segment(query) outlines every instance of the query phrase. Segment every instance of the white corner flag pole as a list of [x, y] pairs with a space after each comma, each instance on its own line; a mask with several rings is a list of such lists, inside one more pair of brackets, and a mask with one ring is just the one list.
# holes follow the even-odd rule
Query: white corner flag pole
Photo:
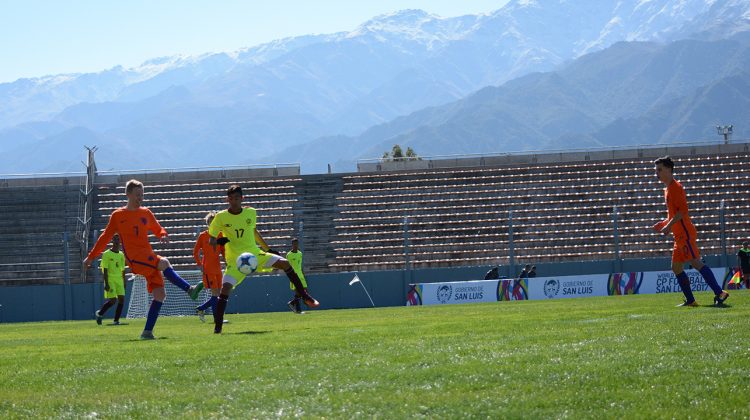
[[354, 277], [349, 283], [350, 286], [354, 284], [355, 283], [359, 283], [362, 287], [369, 299], [373, 307], [375, 307], [374, 303], [372, 299], [367, 290], [361, 281], [356, 273]]

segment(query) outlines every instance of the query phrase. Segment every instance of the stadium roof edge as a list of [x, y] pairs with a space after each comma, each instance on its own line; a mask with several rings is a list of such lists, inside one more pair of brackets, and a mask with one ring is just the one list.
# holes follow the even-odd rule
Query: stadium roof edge
[[[202, 179], [212, 175], [219, 178], [245, 177], [249, 178], [295, 176], [300, 175], [300, 163], [281, 163], [277, 164], [221, 166], [217, 167], [193, 167], [175, 168], [97, 171], [96, 183], [113, 183], [122, 182], [132, 178], [137, 178], [143, 181], [187, 180]], [[4, 174], [0, 174], [0, 187], [46, 186], [81, 185], [85, 182], [86, 172], [60, 172], [58, 173]]]
[[529, 164], [594, 161], [658, 157], [668, 155], [701, 155], [713, 153], [719, 153], [746, 152], [750, 151], [750, 139], [734, 140], [728, 144], [712, 142], [694, 142], [600, 148], [556, 150], [549, 151], [524, 151], [488, 154], [442, 155], [430, 156], [421, 156], [417, 159], [393, 161], [385, 161], [381, 158], [369, 159], [362, 159], [357, 161], [357, 172], [377, 172], [432, 169], [459, 167], [476, 167], [521, 164]]

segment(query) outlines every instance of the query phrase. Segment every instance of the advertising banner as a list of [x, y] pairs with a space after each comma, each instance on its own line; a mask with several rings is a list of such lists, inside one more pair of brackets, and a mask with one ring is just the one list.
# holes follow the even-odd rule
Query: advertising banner
[[[609, 287], [611, 292], [610, 295], [627, 294], [652, 294], [681, 292], [676, 277], [672, 271], [653, 271], [655, 272], [629, 273], [617, 273], [610, 275]], [[690, 281], [692, 291], [706, 291], [710, 289], [699, 272], [691, 269], [685, 271]], [[721, 284], [726, 272], [726, 268], [717, 268], [712, 270], [717, 281]]]
[[[411, 284], [407, 297], [406, 306], [524, 300], [543, 300], [547, 299], [621, 295], [669, 293], [681, 292], [674, 273], [670, 271], [656, 271], [654, 272], [635, 272], [570, 276], [544, 277], [525, 279], [488, 280]], [[716, 268], [712, 270], [718, 282], [725, 285], [724, 289], [733, 288], [728, 286], [737, 277], [733, 271], [725, 268]], [[695, 270], [686, 270], [693, 291], [705, 291], [709, 289], [700, 273]], [[735, 288], [741, 287], [738, 283]]]
[[608, 281], [609, 275], [605, 274], [599, 274], [595, 275], [570, 276], [554, 277], [545, 277], [529, 279], [529, 300], [538, 300], [558, 298], [569, 298], [599, 296], [608, 296]]
[[493, 302], [498, 301], [498, 288], [499, 280], [481, 280], [477, 281], [453, 282], [412, 284], [407, 300], [407, 305], [424, 305]]

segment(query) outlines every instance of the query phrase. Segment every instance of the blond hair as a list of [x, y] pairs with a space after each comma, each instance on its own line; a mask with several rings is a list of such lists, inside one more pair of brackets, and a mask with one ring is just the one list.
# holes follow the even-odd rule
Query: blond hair
[[143, 183], [135, 179], [132, 179], [126, 182], [126, 194], [129, 194], [133, 189], [138, 188], [143, 188]]
[[209, 211], [207, 215], [205, 216], [204, 220], [205, 220], [207, 225], [210, 225], [211, 222], [215, 217], [217, 213], [214, 211]]

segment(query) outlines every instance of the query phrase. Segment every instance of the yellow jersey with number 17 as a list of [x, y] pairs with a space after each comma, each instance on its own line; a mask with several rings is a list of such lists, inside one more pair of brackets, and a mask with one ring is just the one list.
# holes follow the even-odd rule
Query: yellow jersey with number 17
[[224, 210], [218, 213], [213, 220], [209, 228], [209, 235], [216, 238], [220, 232], [230, 241], [225, 245], [225, 249], [227, 256], [227, 262], [232, 261], [243, 252], [250, 252], [258, 256], [260, 250], [255, 239], [256, 217], [256, 209], [250, 207], [246, 207], [238, 214], [232, 214], [228, 210]]

